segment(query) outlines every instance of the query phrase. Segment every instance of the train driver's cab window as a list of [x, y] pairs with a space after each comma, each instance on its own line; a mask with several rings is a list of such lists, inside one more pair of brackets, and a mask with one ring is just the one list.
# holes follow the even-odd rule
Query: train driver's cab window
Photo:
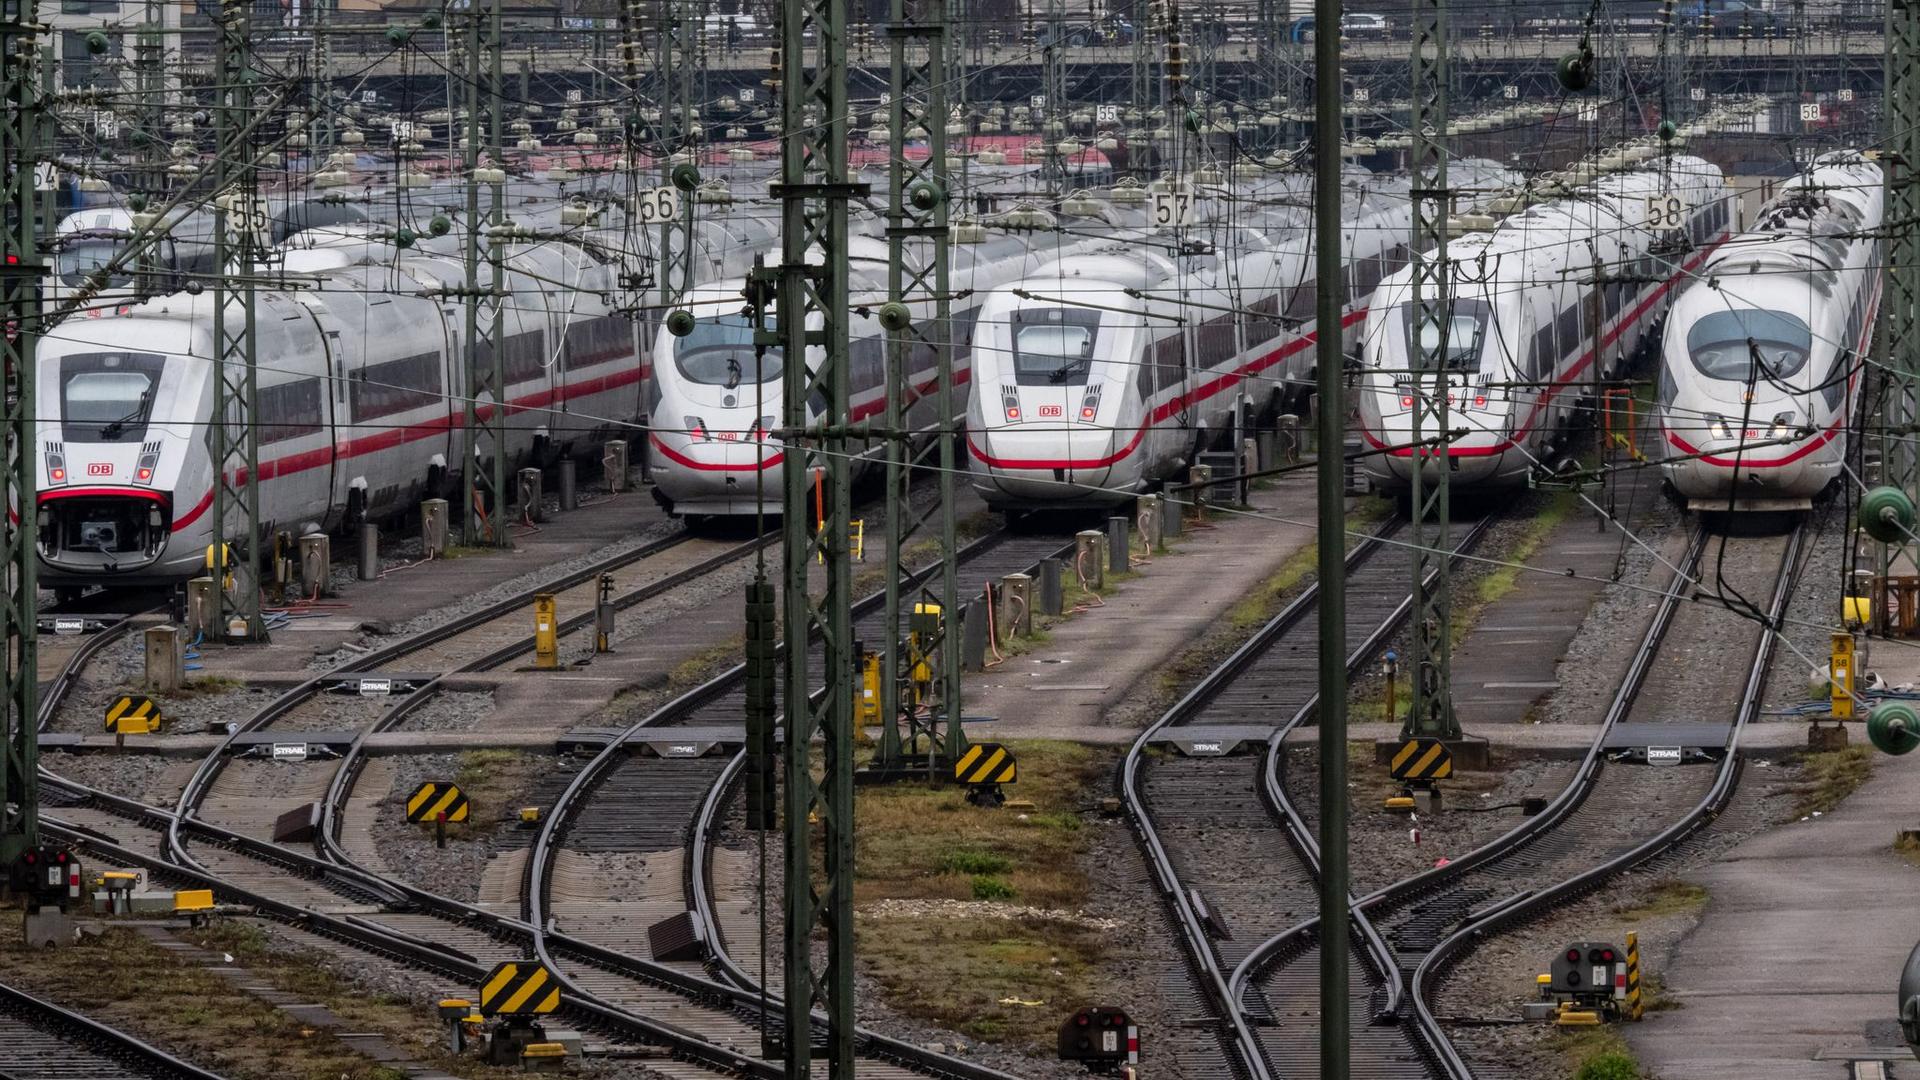
[[1806, 365], [1813, 337], [1807, 324], [1796, 316], [1781, 312], [1744, 309], [1714, 312], [1699, 320], [1688, 332], [1688, 349], [1695, 368], [1706, 378], [1725, 381], [1767, 381], [1793, 377]]
[[63, 437], [67, 442], [93, 442], [140, 441], [144, 436], [164, 364], [164, 357], [156, 354], [125, 352], [103, 352], [62, 357], [60, 368]]
[[1099, 312], [1058, 308], [1024, 308], [1014, 311], [1011, 324], [1016, 382], [1020, 385], [1085, 385], [1091, 366], [1099, 325]]
[[1474, 300], [1453, 300], [1437, 319], [1420, 323], [1420, 314], [1413, 304], [1402, 305], [1402, 331], [1409, 368], [1417, 366], [1418, 356], [1411, 346], [1417, 339], [1426, 353], [1439, 355], [1446, 370], [1478, 372], [1489, 326], [1491, 310], [1485, 302]]

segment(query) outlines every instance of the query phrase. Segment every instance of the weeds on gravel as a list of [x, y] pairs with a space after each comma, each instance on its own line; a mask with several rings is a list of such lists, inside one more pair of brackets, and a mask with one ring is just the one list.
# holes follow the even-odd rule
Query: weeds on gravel
[[542, 767], [533, 757], [520, 751], [501, 749], [478, 749], [461, 752], [454, 780], [471, 804], [469, 822], [451, 829], [449, 835], [456, 838], [475, 839], [510, 821], [516, 821], [522, 794]]
[[1693, 913], [1705, 906], [1709, 897], [1709, 890], [1696, 884], [1675, 879], [1664, 879], [1652, 883], [1628, 901], [1613, 909], [1624, 922]]
[[170, 698], [187, 698], [216, 695], [243, 688], [245, 684], [242, 679], [221, 675], [205, 675], [186, 677], [179, 689], [162, 696]]
[[1568, 1073], [1576, 1080], [1638, 1080], [1642, 1075], [1638, 1064], [1621, 1036], [1609, 1026], [1561, 1030], [1556, 1036], [1558, 1048], [1568, 1063]]
[[1796, 761], [1801, 766], [1800, 779], [1788, 788], [1797, 797], [1792, 816], [1798, 818], [1833, 810], [1869, 778], [1873, 768], [1873, 751], [1869, 746], [1858, 745], [1835, 751], [1804, 753]]
[[[390, 1080], [391, 1070], [365, 1057], [326, 1031], [309, 1031], [288, 1014], [242, 991], [234, 981], [170, 952], [134, 930], [115, 927], [61, 951], [61, 964], [47, 964], [42, 953], [13, 940], [0, 945], [0, 968], [5, 980], [34, 990], [97, 1019], [136, 1034], [236, 1080]], [[469, 1070], [455, 1062], [460, 1075], [471, 1077], [508, 1075], [491, 1070]], [[422, 1013], [421, 1024], [434, 1024]]]

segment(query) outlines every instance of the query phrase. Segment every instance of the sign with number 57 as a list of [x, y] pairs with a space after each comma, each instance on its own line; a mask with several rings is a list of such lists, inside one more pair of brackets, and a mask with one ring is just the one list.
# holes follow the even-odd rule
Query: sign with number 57
[[1195, 196], [1190, 192], [1160, 191], [1151, 193], [1149, 200], [1151, 221], [1156, 230], [1192, 225], [1195, 215]]

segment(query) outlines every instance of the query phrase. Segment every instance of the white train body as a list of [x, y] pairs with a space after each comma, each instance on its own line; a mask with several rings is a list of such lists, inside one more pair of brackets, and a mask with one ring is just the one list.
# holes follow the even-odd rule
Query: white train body
[[[403, 511], [427, 492], [430, 476], [454, 476], [471, 453], [465, 434], [464, 322], [461, 301], [427, 294], [464, 280], [459, 261], [423, 252], [400, 254], [378, 264], [336, 265], [315, 272], [294, 289], [261, 288], [256, 303], [260, 501], [267, 528], [337, 527], [352, 513], [379, 516]], [[38, 353], [41, 427], [37, 516], [42, 583], [52, 587], [166, 585], [202, 572], [212, 535], [213, 469], [207, 442], [212, 400], [213, 296], [182, 293], [69, 319], [44, 338]], [[644, 371], [636, 323], [605, 304], [618, 290], [614, 269], [572, 246], [553, 243], [511, 248], [502, 344], [507, 372], [507, 459], [514, 466], [528, 461], [540, 435], [559, 453], [588, 453], [597, 440], [631, 430], [639, 416]]]
[[[755, 514], [763, 494], [776, 513], [781, 497], [785, 449], [769, 432], [780, 425], [783, 399], [781, 350], [775, 346], [756, 359], [752, 326], [744, 312], [745, 275], [701, 285], [681, 303], [698, 318], [692, 334], [676, 338], [662, 326], [655, 331], [654, 376], [650, 387], [648, 453], [656, 500], [675, 513], [705, 517]], [[964, 406], [966, 385], [978, 347], [975, 328], [983, 299], [1001, 283], [1020, 280], [1040, 261], [1063, 252], [1090, 250], [1108, 242], [1053, 233], [993, 235], [983, 242], [950, 245], [951, 334], [956, 417]], [[889, 336], [878, 323], [877, 310], [885, 301], [886, 243], [873, 236], [850, 237], [850, 289], [855, 317], [850, 334], [851, 420], [877, 422], [885, 407]], [[907, 427], [924, 440], [937, 426], [938, 358], [932, 349], [914, 349], [909, 353]], [[916, 325], [937, 336], [932, 302], [909, 303]], [[870, 467], [885, 450], [874, 441], [853, 464], [856, 475]], [[808, 351], [807, 364], [817, 371], [825, 352], [816, 348]]]
[[[1569, 422], [1591, 407], [1595, 375], [1612, 376], [1653, 328], [1678, 288], [1727, 237], [1734, 207], [1720, 170], [1701, 159], [1676, 156], [1659, 167], [1605, 176], [1566, 198], [1538, 204], [1504, 219], [1494, 229], [1450, 238], [1447, 256], [1452, 268], [1444, 346], [1449, 427], [1460, 434], [1447, 444], [1445, 461], [1453, 484], [1508, 486], [1524, 483], [1531, 469], [1547, 464]], [[1405, 490], [1416, 460], [1412, 444], [1415, 395], [1442, 393], [1437, 373], [1414, 379], [1410, 344], [1414, 310], [1410, 266], [1382, 282], [1366, 321], [1357, 401], [1366, 472], [1382, 490]], [[1598, 327], [1594, 325], [1592, 277], [1596, 264], [1628, 279], [1603, 286]], [[1442, 467], [1440, 454], [1427, 448], [1417, 458], [1430, 475]]]
[[[1315, 252], [1303, 204], [1264, 212], [1222, 202], [1189, 232], [1205, 253], [1177, 253], [1164, 239], [1056, 261], [992, 294], [981, 309], [974, 344], [973, 390], [969, 399], [967, 447], [973, 486], [991, 506], [1012, 510], [1104, 507], [1130, 500], [1185, 467], [1206, 444], [1233, 429], [1238, 409], [1265, 411], [1311, 383], [1316, 306]], [[1404, 259], [1409, 220], [1403, 180], [1371, 178], [1349, 184], [1343, 338], [1354, 336], [1376, 282]], [[1284, 204], [1287, 192], [1274, 191], [1268, 198]]]
[[1840, 475], [1848, 450], [1848, 432], [1880, 301], [1884, 177], [1879, 166], [1852, 152], [1825, 156], [1810, 170], [1792, 179], [1756, 216], [1754, 226], [1719, 249], [1676, 301], [1665, 332], [1659, 390], [1665, 477], [1692, 508], [1706, 510], [1803, 509]]

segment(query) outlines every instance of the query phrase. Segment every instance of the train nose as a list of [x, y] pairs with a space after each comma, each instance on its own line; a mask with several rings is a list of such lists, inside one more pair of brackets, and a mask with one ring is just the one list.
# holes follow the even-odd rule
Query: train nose
[[1045, 427], [1003, 427], [968, 436], [970, 467], [977, 474], [984, 474], [991, 482], [980, 486], [990, 500], [997, 494], [1029, 503], [1051, 503], [1064, 506], [1112, 501], [1116, 464], [1128, 456], [1133, 446], [1118, 448], [1113, 432], [1072, 430], [1052, 425]]
[[167, 498], [158, 492], [78, 488], [41, 492], [38, 510], [38, 549], [43, 562], [55, 569], [78, 572], [124, 573], [143, 569], [160, 558], [170, 533], [171, 515]]

